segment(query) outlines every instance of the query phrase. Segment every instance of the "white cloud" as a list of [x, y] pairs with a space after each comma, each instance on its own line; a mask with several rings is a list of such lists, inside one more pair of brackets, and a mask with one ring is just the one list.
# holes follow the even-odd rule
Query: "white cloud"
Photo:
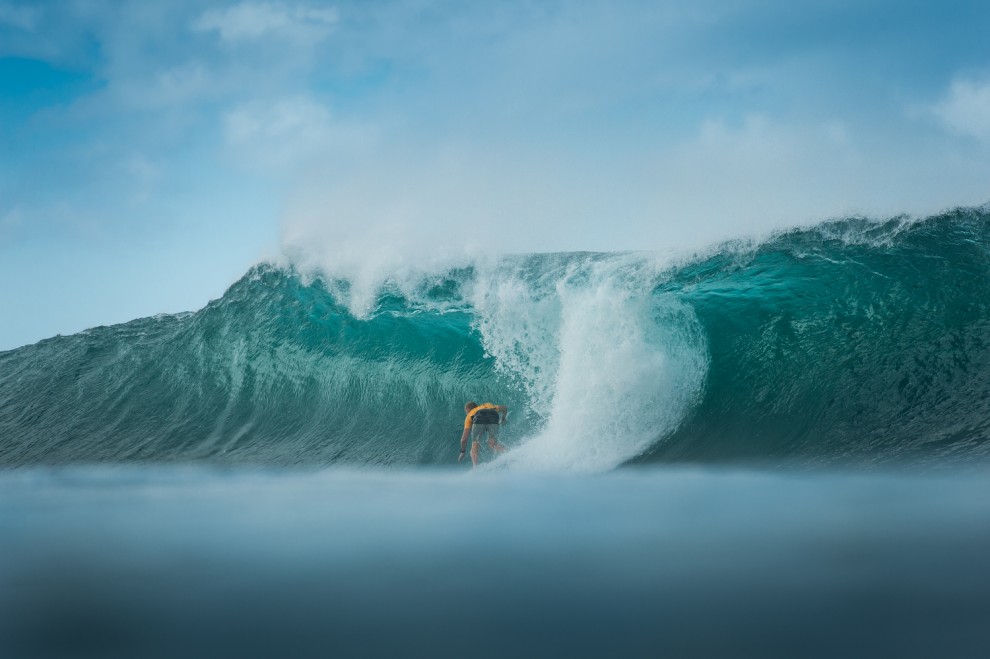
[[329, 108], [308, 96], [294, 96], [270, 102], [252, 102], [241, 105], [226, 113], [223, 119], [224, 134], [227, 145], [237, 156], [240, 163], [272, 170], [299, 170], [317, 157], [331, 159], [342, 151], [350, 151], [371, 138], [372, 132], [368, 127], [335, 120]]
[[34, 31], [38, 23], [40, 16], [39, 10], [35, 8], [3, 3], [0, 6], [0, 25], [8, 25], [24, 31]]
[[952, 84], [945, 99], [933, 107], [933, 112], [943, 125], [953, 132], [983, 140], [990, 140], [990, 79], [980, 81], [968, 79], [957, 79]]
[[227, 114], [224, 121], [225, 135], [229, 143], [236, 145], [251, 143], [264, 142], [272, 144], [280, 142], [318, 143], [325, 139], [330, 130], [331, 116], [328, 108], [308, 98], [299, 97], [290, 99], [283, 99], [271, 104], [263, 104], [255, 103], [239, 107]]
[[133, 206], [141, 205], [153, 199], [157, 186], [163, 178], [164, 173], [160, 164], [155, 162], [143, 154], [135, 153], [124, 160], [121, 164], [123, 171], [126, 175], [128, 181], [127, 192], [127, 198]]
[[142, 77], [133, 76], [114, 82], [112, 90], [115, 94], [114, 101], [123, 102], [127, 107], [150, 109], [177, 107], [187, 105], [210, 95], [216, 86], [209, 71], [199, 63], [191, 63], [167, 69]]
[[335, 8], [317, 8], [304, 5], [270, 2], [243, 2], [231, 7], [207, 11], [194, 22], [193, 28], [199, 31], [218, 33], [222, 40], [229, 42], [252, 40], [270, 36], [278, 36], [294, 41], [315, 41], [328, 36], [340, 17]]
[[871, 163], [866, 163], [845, 126], [837, 121], [807, 124], [786, 124], [762, 115], [751, 115], [738, 125], [719, 120], [703, 121], [696, 136], [657, 157], [654, 171], [657, 214], [693, 217], [691, 235], [705, 242], [728, 237], [733, 233], [761, 233], [774, 228], [812, 222], [861, 210], [883, 184], [867, 171]]
[[824, 122], [790, 121], [755, 115], [738, 125], [717, 121], [704, 123], [694, 138], [655, 158], [656, 217], [690, 217], [693, 221], [675, 228], [684, 233], [677, 243], [689, 238], [714, 240], [748, 233], [758, 235], [772, 229], [800, 225], [851, 215], [882, 217], [905, 213], [923, 216], [959, 205], [976, 205], [985, 200], [990, 163], [983, 148], [962, 151], [920, 149], [916, 142], [888, 142], [877, 145], [863, 130], [832, 119]]
[[0, 215], [0, 238], [2, 238], [5, 232], [13, 230], [25, 224], [25, 214], [22, 206], [17, 206], [12, 209]]

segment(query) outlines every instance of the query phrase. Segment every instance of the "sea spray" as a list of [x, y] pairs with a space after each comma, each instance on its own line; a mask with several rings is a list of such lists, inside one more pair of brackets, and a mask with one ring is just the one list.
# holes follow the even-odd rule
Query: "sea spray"
[[[651, 296], [639, 286], [629, 286], [597, 272], [592, 278], [575, 277], [573, 271], [555, 285], [550, 301], [537, 301], [535, 313], [517, 313], [518, 318], [540, 319], [535, 330], [527, 324], [524, 336], [537, 334], [547, 339], [537, 344], [542, 350], [522, 352], [522, 360], [517, 346], [527, 344], [518, 339], [507, 343], [501, 333], [502, 325], [488, 322], [483, 333], [498, 362], [509, 371], [519, 363], [517, 373], [522, 373], [547, 423], [521, 447], [505, 456], [503, 464], [516, 467], [591, 471], [609, 469], [637, 455], [660, 437], [667, 436], [690, 410], [704, 380], [708, 360], [701, 330], [690, 309], [671, 296]], [[502, 363], [499, 347], [509, 344], [511, 349]]]

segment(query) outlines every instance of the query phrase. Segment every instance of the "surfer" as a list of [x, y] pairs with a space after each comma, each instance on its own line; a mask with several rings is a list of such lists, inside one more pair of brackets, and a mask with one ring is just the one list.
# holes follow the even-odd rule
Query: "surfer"
[[458, 462], [464, 457], [468, 438], [473, 433], [473, 442], [470, 455], [472, 460], [473, 466], [477, 466], [480, 440], [487, 435], [489, 448], [498, 453], [505, 451], [505, 447], [497, 441], [499, 425], [504, 424], [508, 411], [506, 406], [487, 403], [479, 405], [472, 401], [465, 403], [464, 409], [466, 416], [463, 433], [460, 441], [461, 447]]

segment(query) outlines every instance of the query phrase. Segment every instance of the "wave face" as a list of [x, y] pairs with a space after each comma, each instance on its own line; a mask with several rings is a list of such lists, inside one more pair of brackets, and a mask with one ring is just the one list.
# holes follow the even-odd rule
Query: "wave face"
[[986, 458], [990, 443], [990, 213], [981, 209], [957, 211], [922, 221], [845, 220], [777, 235], [765, 242], [725, 245], [675, 266], [649, 254], [538, 254], [402, 276], [369, 288], [344, 279], [266, 264], [255, 267], [220, 298], [195, 313], [161, 316], [54, 339], [0, 354], [0, 464], [196, 461], [274, 465], [447, 465], [456, 457], [465, 400], [508, 404], [512, 412], [502, 440], [513, 449], [495, 462], [496, 467], [600, 470], [631, 462], [710, 461], [769, 461], [788, 465]]

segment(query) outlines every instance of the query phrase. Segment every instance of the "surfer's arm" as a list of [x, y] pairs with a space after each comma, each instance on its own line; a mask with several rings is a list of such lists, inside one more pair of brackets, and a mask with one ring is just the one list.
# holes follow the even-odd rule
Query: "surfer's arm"
[[496, 410], [501, 416], [500, 423], [504, 424], [506, 420], [508, 410], [506, 405], [502, 405], [495, 406]]
[[465, 427], [460, 442], [461, 448], [461, 452], [464, 453], [466, 449], [468, 439], [470, 435], [471, 429], [470, 427]]

